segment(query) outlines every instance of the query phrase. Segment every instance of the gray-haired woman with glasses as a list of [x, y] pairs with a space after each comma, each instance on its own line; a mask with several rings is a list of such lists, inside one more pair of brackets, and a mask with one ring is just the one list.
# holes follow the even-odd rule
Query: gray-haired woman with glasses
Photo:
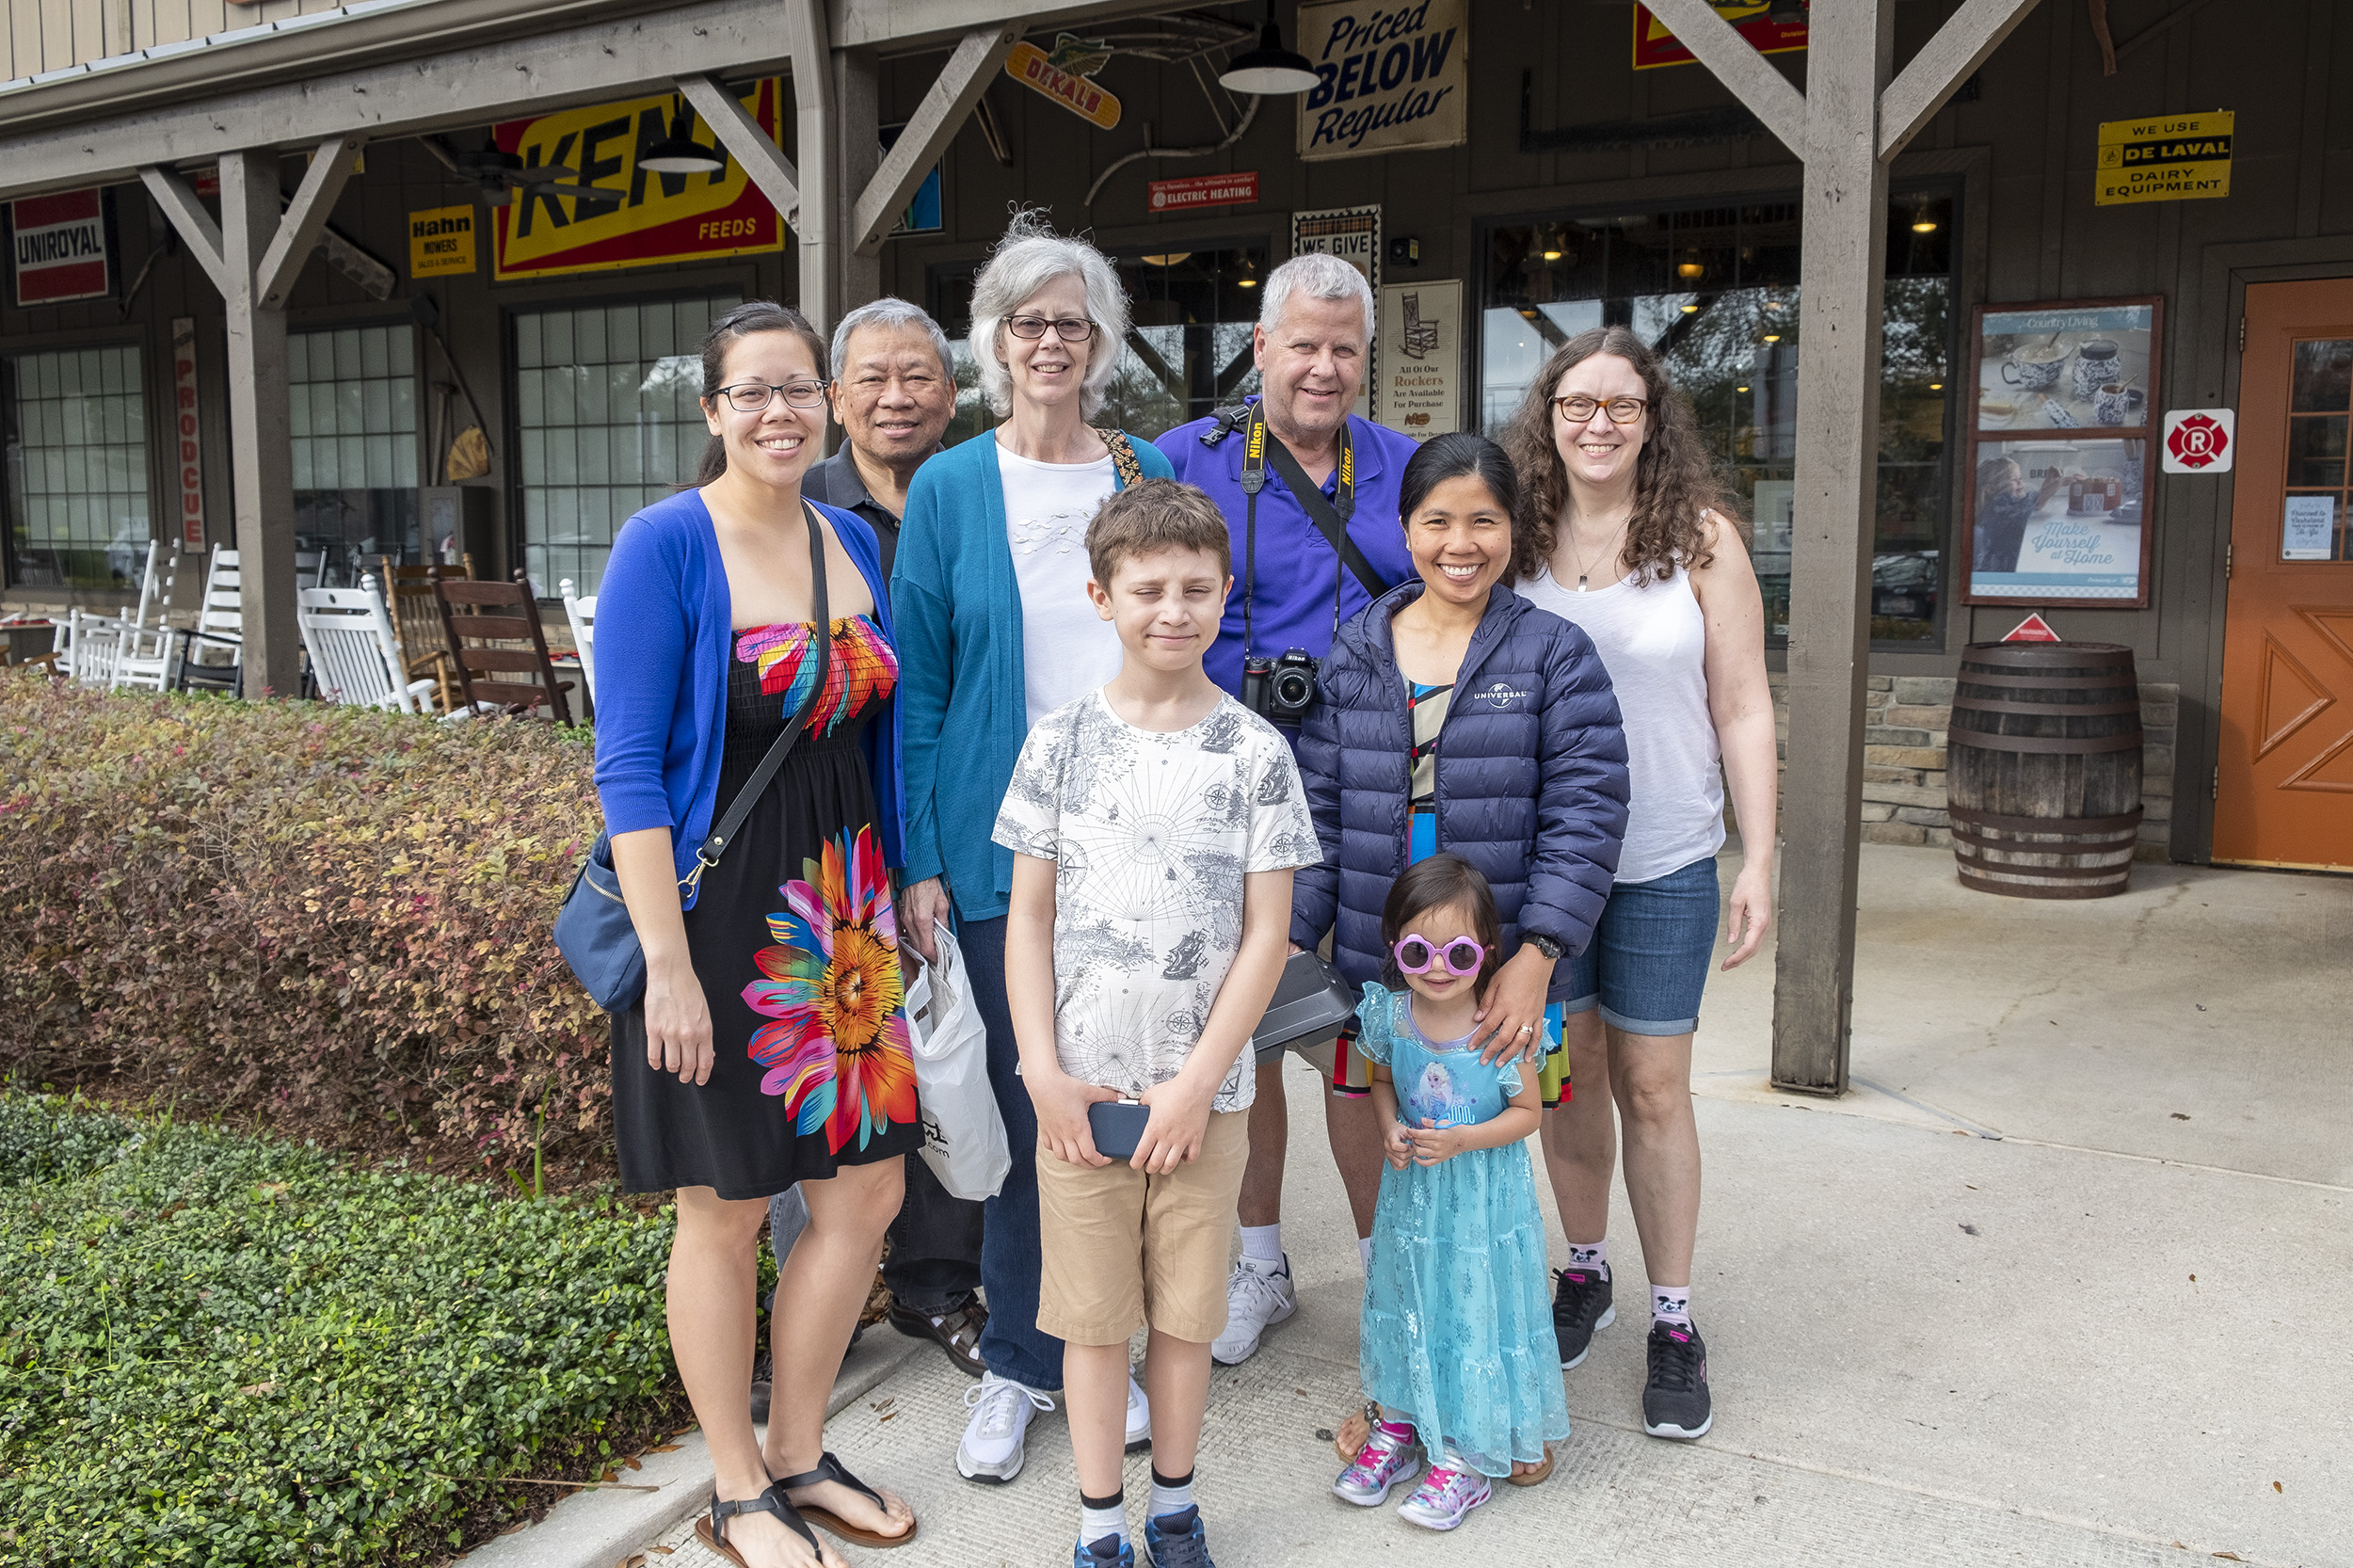
[[[1009, 1135], [1013, 1167], [985, 1211], [981, 1272], [990, 1315], [978, 1349], [986, 1368], [956, 1461], [965, 1479], [1008, 1481], [1022, 1468], [1027, 1422], [1063, 1385], [1062, 1341], [1038, 1333], [1039, 1248], [1035, 1113], [1021, 1081], [1004, 988], [1004, 948], [1013, 857], [990, 834], [1028, 729], [1040, 716], [1106, 683], [1120, 669], [1119, 641], [1087, 599], [1086, 528], [1103, 500], [1137, 477], [1172, 475], [1170, 461], [1146, 440], [1093, 427], [1129, 326], [1126, 296], [1109, 261], [1086, 242], [1056, 234], [1039, 214], [1017, 215], [974, 286], [969, 347], [999, 427], [926, 461], [911, 483], [894, 565], [891, 599], [902, 660], [907, 862], [902, 931], [930, 959], [936, 925], [953, 923], [988, 1037], [989, 1075]], [[1146, 1434], [1144, 1399], [1131, 1384], [1128, 1420], [1131, 1443]]]

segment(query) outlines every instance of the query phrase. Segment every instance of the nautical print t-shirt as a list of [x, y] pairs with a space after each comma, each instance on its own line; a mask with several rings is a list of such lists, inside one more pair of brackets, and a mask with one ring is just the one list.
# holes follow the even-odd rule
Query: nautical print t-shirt
[[[1055, 984], [1057, 1052], [1062, 1068], [1075, 1078], [1132, 1096], [1177, 1075], [1199, 1038], [1241, 939], [1245, 874], [1319, 863], [1321, 856], [1290, 748], [1272, 725], [1225, 696], [1203, 721], [1184, 730], [1163, 733], [1136, 728], [1118, 718], [1098, 689], [1045, 715], [1026, 740], [992, 835], [1000, 845], [1056, 863]], [[1252, 1104], [1257, 1074], [1245, 1049], [1216, 1093], [1214, 1111], [1235, 1112]]]

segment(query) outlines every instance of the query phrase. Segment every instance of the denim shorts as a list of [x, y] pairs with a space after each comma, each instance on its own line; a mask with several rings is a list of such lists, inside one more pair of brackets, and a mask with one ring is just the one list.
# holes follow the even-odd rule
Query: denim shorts
[[1695, 1032], [1701, 999], [1711, 964], [1720, 912], [1717, 861], [1712, 856], [1644, 883], [1619, 883], [1611, 892], [1588, 948], [1572, 961], [1570, 997], [1562, 1011], [1572, 1014], [1598, 1008], [1605, 1022], [1626, 1033], [1672, 1037]]

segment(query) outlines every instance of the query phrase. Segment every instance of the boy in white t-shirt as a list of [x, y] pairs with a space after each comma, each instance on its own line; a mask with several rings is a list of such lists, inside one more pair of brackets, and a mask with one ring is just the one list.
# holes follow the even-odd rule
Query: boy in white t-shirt
[[[1202, 671], [1231, 585], [1229, 532], [1217, 505], [1193, 487], [1154, 478], [1106, 500], [1087, 532], [1093, 603], [1116, 629], [1125, 658], [1115, 680], [1047, 715], [1030, 731], [992, 836], [1016, 853], [1007, 936], [1007, 989], [1025, 1084], [1038, 1111], [1042, 1254], [1039, 1329], [1064, 1339], [1064, 1394], [1082, 1497], [1076, 1568], [1133, 1568], [1122, 1488], [1128, 1338], [1149, 1323], [1144, 1380], [1152, 1411], [1153, 1486], [1145, 1531], [1146, 1559], [1159, 1568], [1212, 1568], [1191, 1484], [1210, 1373], [1209, 1343], [1225, 1328], [1227, 1251], [1244, 1164], [1256, 1065], [1241, 1059], [1287, 959], [1292, 870], [1321, 857], [1290, 749], [1273, 728], [1218, 689]], [[1143, 1100], [1150, 1114], [1131, 1160], [1115, 1163], [1096, 1151], [1087, 1108], [1124, 1097]]]

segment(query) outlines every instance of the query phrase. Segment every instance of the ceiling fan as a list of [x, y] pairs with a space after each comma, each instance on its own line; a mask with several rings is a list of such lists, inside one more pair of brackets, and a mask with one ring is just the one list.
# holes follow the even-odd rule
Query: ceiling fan
[[518, 191], [596, 200], [613, 200], [616, 193], [587, 186], [554, 183], [577, 175], [576, 169], [561, 165], [526, 166], [520, 156], [491, 145], [476, 152], [455, 149], [441, 136], [429, 136], [419, 138], [427, 152], [448, 170], [457, 183], [474, 185], [477, 202], [489, 206], [510, 205]]

